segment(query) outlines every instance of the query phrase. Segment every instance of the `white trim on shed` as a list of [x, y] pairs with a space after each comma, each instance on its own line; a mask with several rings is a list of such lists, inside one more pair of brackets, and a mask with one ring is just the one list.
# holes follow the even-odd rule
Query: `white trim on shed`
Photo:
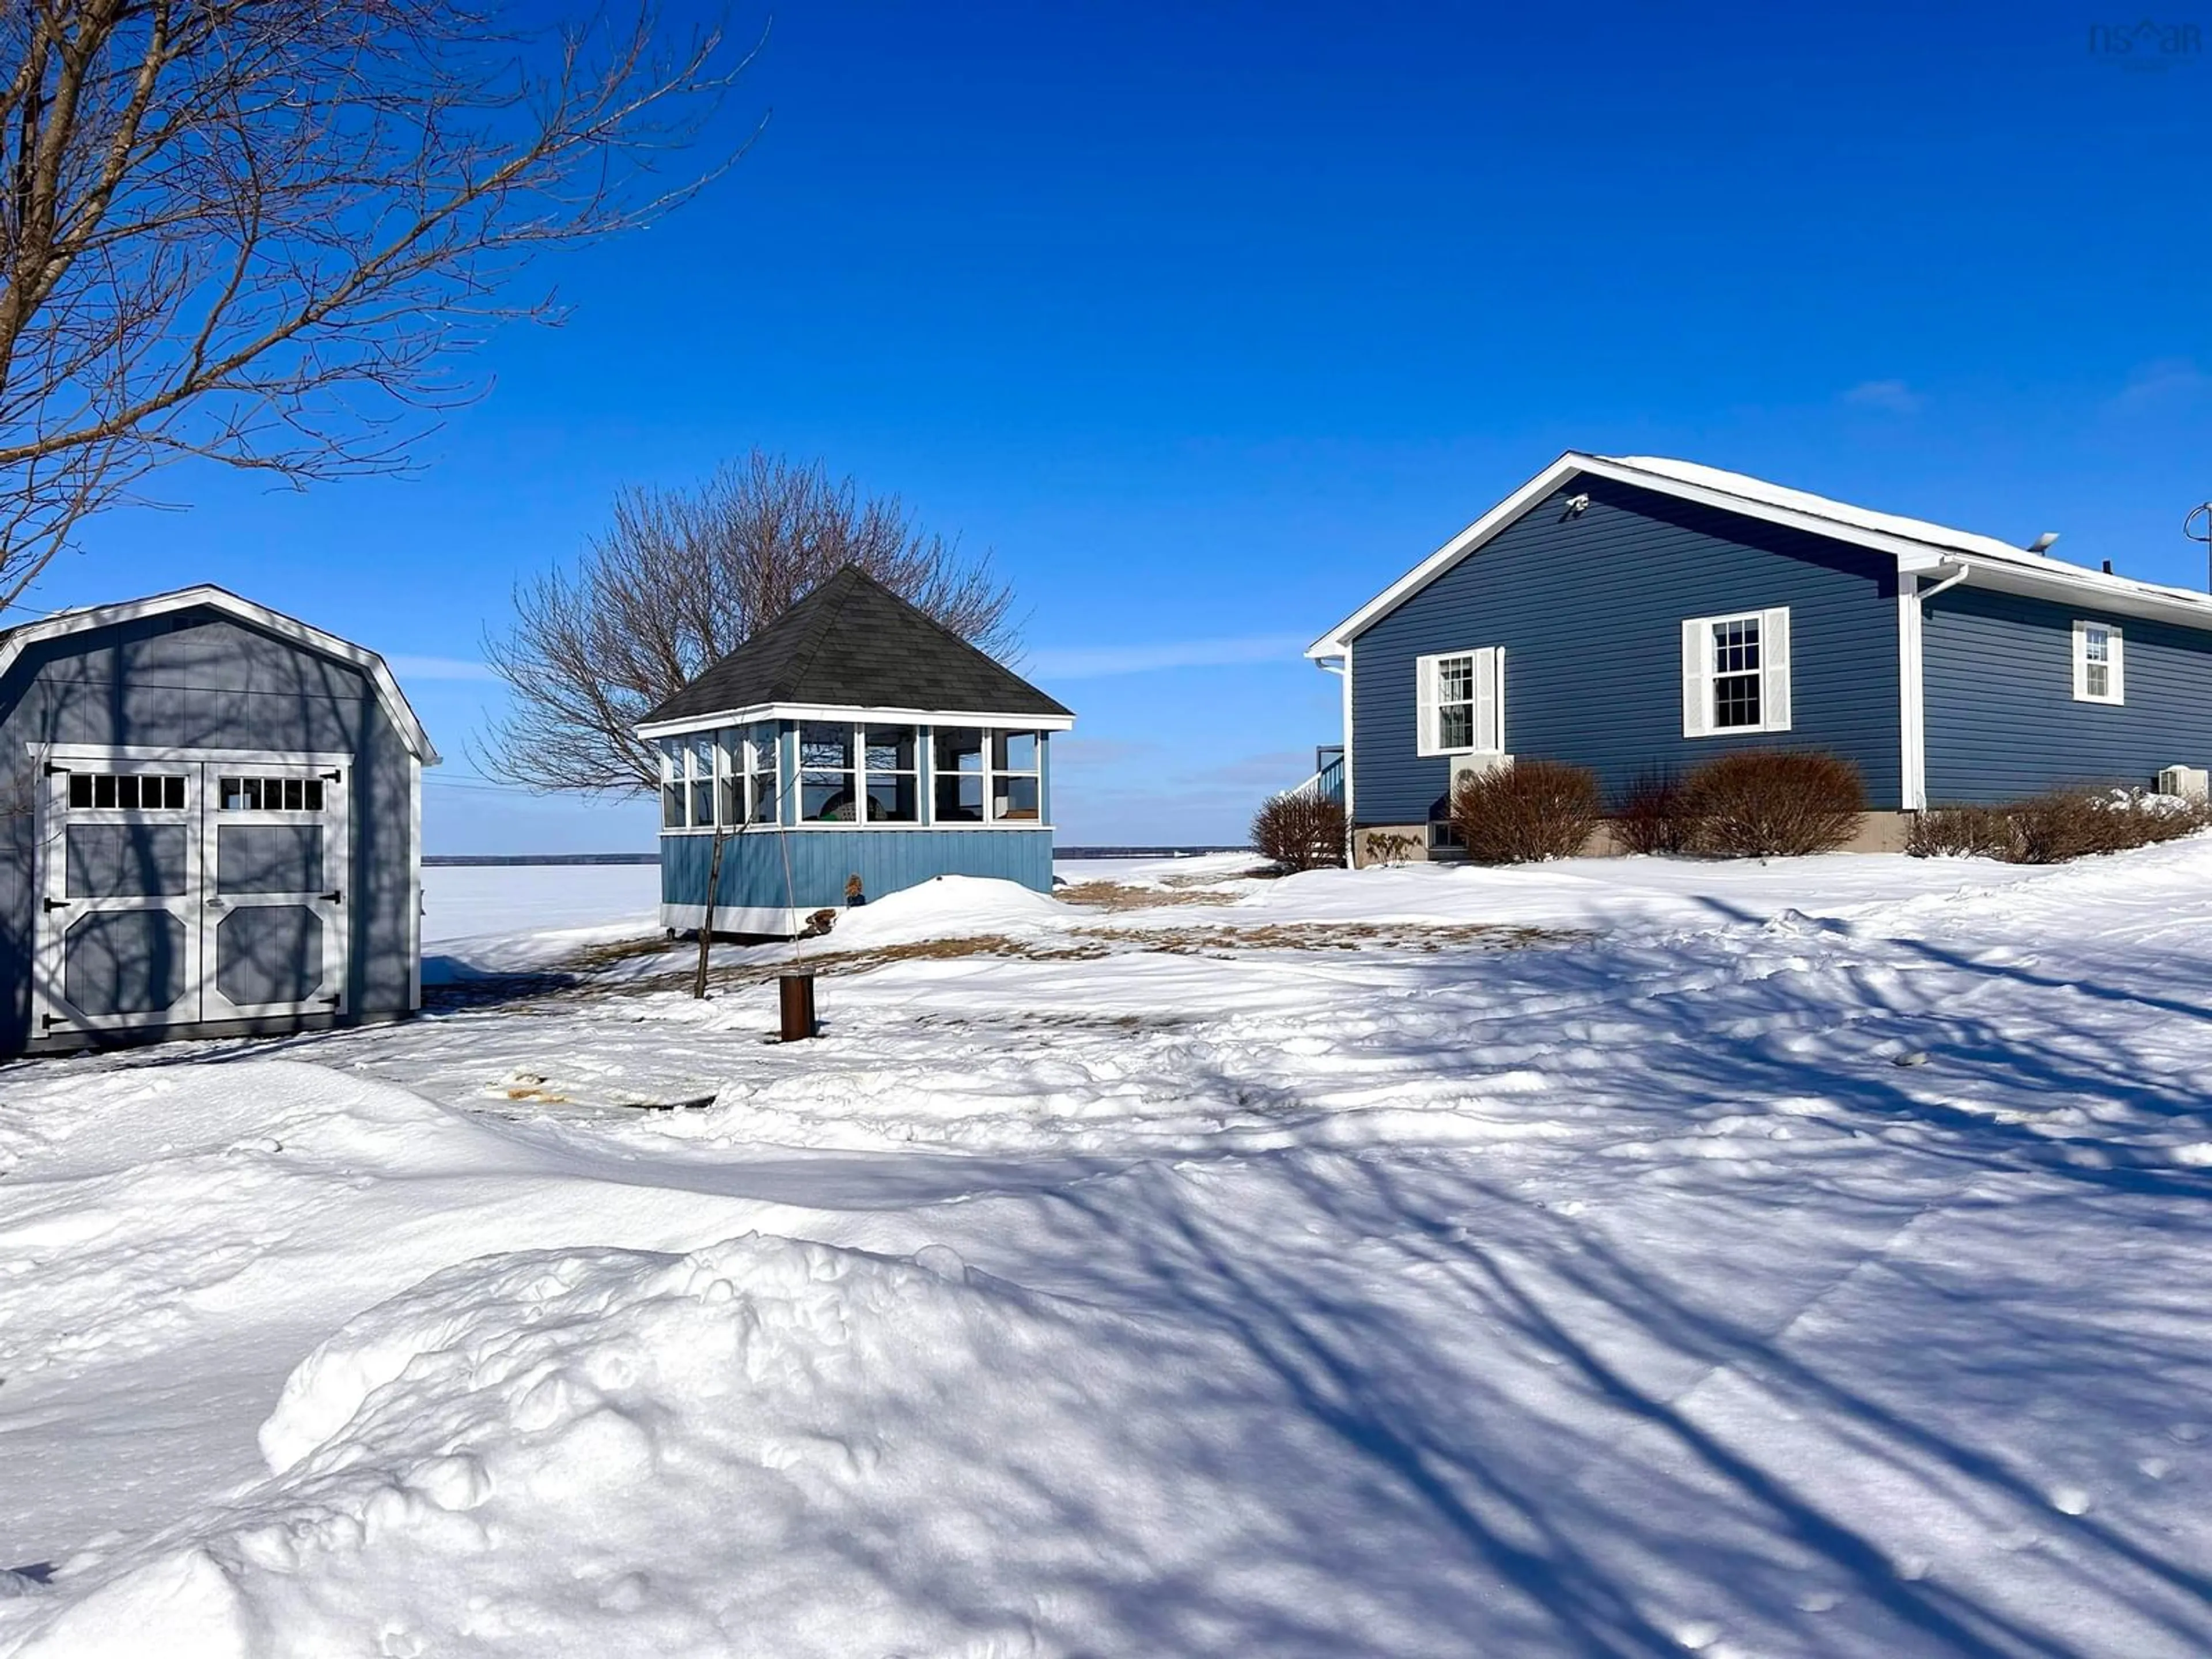
[[383, 659], [378, 653], [211, 584], [204, 584], [164, 594], [64, 611], [41, 620], [16, 626], [0, 635], [0, 677], [11, 669], [27, 647], [101, 628], [194, 608], [209, 608], [289, 641], [355, 666], [368, 675], [386, 710], [412, 754], [424, 764], [435, 766], [441, 757]]

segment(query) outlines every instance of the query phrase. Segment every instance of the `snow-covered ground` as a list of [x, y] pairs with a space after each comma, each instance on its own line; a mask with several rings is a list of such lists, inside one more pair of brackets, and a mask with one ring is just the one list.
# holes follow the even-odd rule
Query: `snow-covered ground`
[[[667, 988], [683, 951], [618, 962], [574, 991], [463, 1002], [401, 1027], [0, 1070], [0, 1654], [839, 1655], [2204, 1654], [2212, 1627], [2212, 841], [2053, 870], [1863, 858], [1734, 866], [1632, 860], [1246, 879], [1239, 859], [1063, 870], [1129, 889], [1107, 910], [952, 882], [879, 901], [806, 948], [823, 962], [821, 1041], [772, 1044], [775, 950], [720, 951], [726, 988], [703, 1004]], [[649, 933], [650, 884], [592, 915], [565, 892], [500, 901], [571, 872], [433, 872], [428, 933], [477, 968], [554, 961], [544, 932]], [[502, 902], [522, 904], [539, 938], [499, 944]]]
[[658, 865], [560, 865], [556, 866], [433, 866], [423, 871], [424, 983], [433, 986], [495, 974], [526, 972], [556, 963], [581, 947], [649, 933], [656, 925], [660, 880]]

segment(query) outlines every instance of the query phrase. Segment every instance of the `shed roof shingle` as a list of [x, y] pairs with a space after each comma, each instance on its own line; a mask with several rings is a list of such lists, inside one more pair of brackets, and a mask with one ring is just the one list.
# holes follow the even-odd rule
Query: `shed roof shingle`
[[644, 726], [694, 719], [772, 703], [1072, 717], [1068, 709], [854, 566], [846, 566], [740, 646], [709, 666], [646, 716]]

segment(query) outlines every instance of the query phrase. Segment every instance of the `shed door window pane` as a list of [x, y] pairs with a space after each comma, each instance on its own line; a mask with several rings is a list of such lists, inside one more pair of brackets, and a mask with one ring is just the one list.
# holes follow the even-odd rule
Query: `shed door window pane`
[[868, 823], [912, 823], [919, 820], [917, 730], [911, 726], [870, 726], [866, 729], [865, 758]]
[[217, 801], [219, 811], [258, 811], [321, 812], [325, 805], [324, 780], [319, 778], [222, 776], [218, 781]]
[[984, 820], [984, 732], [977, 728], [941, 728], [935, 732], [933, 747], [935, 817], [939, 823], [979, 823]]
[[1760, 621], [1754, 617], [1713, 623], [1714, 726], [1721, 730], [1759, 727], [1762, 724]]
[[70, 775], [67, 799], [71, 810], [107, 809], [158, 811], [182, 811], [185, 802], [185, 780], [180, 775], [99, 775], [77, 773]]
[[809, 721], [800, 727], [800, 819], [808, 822], [853, 822], [856, 817], [855, 772], [855, 730], [849, 725]]

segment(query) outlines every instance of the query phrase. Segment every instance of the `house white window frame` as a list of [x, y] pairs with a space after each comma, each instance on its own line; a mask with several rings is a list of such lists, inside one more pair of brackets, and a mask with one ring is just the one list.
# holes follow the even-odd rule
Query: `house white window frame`
[[[2125, 698], [2124, 633], [2118, 624], [2097, 619], [2075, 618], [2070, 629], [2074, 701], [2113, 706], [2124, 706]], [[2102, 693], [2093, 690], [2093, 671], [2100, 666], [2106, 670], [2106, 688]], [[2102, 635], [2106, 654], [2100, 660], [2091, 654], [2095, 637]]]
[[[1683, 734], [1685, 738], [1728, 737], [1790, 731], [1792, 726], [1790, 612], [1786, 605], [1685, 618], [1680, 627]], [[1747, 672], [1759, 676], [1760, 719], [1757, 723], [1724, 726], [1717, 724], [1717, 689], [1720, 678], [1716, 663], [1715, 633], [1723, 627], [1747, 622], [1759, 624], [1759, 667]]]
[[[1466, 754], [1503, 754], [1505, 730], [1504, 647], [1486, 647], [1419, 655], [1416, 658], [1417, 754], [1425, 757]], [[1446, 744], [1443, 727], [1445, 708], [1468, 707], [1469, 742], [1462, 745]], [[1442, 695], [1447, 665], [1465, 661], [1468, 669], [1468, 697], [1445, 702]]]

